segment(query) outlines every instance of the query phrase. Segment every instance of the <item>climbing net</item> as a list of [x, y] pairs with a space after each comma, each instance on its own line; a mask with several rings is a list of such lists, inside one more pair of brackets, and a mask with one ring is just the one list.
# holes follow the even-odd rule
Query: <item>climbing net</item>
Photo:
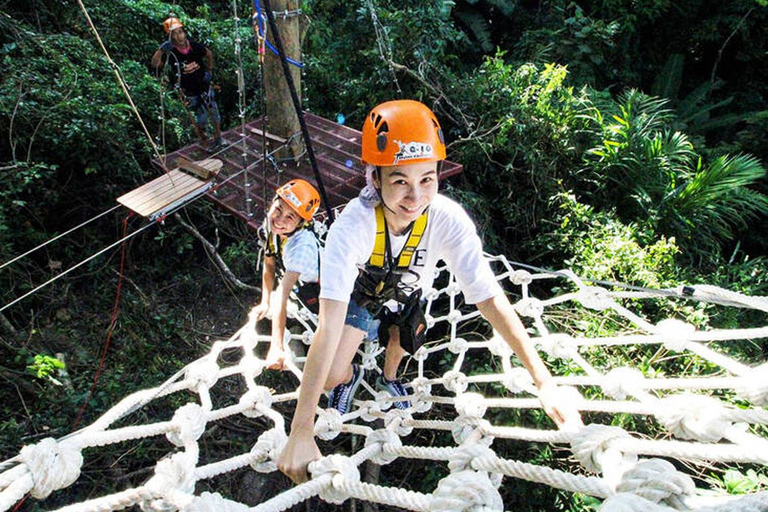
[[[535, 342], [553, 366], [570, 368], [553, 378], [584, 417], [608, 418], [619, 413], [651, 417], [667, 432], [652, 440], [605, 423], [573, 421], [560, 430], [493, 424], [491, 410], [539, 409], [537, 391], [525, 369], [513, 365], [513, 352], [498, 335], [483, 336], [473, 331], [480, 324], [478, 311], [463, 306], [459, 284], [442, 267], [435, 282], [446, 286], [426, 292], [426, 317], [432, 333], [443, 332], [447, 335], [420, 348], [413, 356], [407, 384], [411, 406], [404, 411], [391, 406], [395, 400], [364, 383], [350, 412], [342, 416], [334, 409], [318, 409], [315, 434], [326, 441], [343, 435], [362, 440], [349, 454], [332, 454], [310, 464], [311, 479], [252, 508], [214, 492], [195, 493], [195, 484], [246, 467], [265, 474], [276, 471], [275, 461], [286, 441], [286, 418], [273, 407], [295, 402], [298, 392], [277, 393], [264, 385], [266, 362], [257, 355], [271, 338], [258, 332], [253, 317], [228, 340], [215, 342], [208, 354], [184, 368], [162, 385], [129, 395], [89, 426], [58, 440], [51, 438], [23, 448], [18, 455], [0, 466], [0, 511], [8, 510], [28, 493], [39, 500], [74, 483], [80, 475], [84, 449], [165, 436], [167, 453], [155, 466], [151, 477], [143, 485], [64, 507], [59, 511], [76, 512], [117, 510], [138, 504], [144, 511], [188, 511], [253, 512], [285, 510], [314, 496], [337, 505], [351, 498], [418, 511], [504, 511], [500, 488], [505, 478], [522, 479], [603, 499], [601, 511], [707, 510], [767, 510], [768, 492], [735, 497], [697, 486], [690, 475], [679, 470], [680, 464], [733, 463], [768, 464], [768, 441], [758, 433], [768, 422], [768, 373], [763, 366], [749, 368], [711, 345], [768, 337], [768, 327], [732, 329], [700, 329], [674, 318], [652, 323], [639, 313], [644, 301], [677, 297], [768, 313], [768, 297], [750, 297], [711, 286], [690, 286], [654, 291], [590, 285], [570, 271], [549, 272], [526, 269], [501, 257], [490, 257], [500, 282], [513, 285], [521, 298], [514, 306], [529, 327]], [[591, 360], [596, 348], [638, 347], [653, 345], [706, 362], [707, 375], [670, 377], [629, 367], [605, 368], [601, 358]], [[447, 474], [431, 493], [362, 482], [359, 468], [366, 460], [384, 466], [398, 459], [441, 465]], [[208, 427], [235, 417], [260, 418], [263, 429], [253, 431], [251, 450], [222, 460], [204, 461], [199, 440]], [[590, 338], [567, 332], [552, 332], [552, 312], [565, 305], [623, 319], [631, 327], [626, 334]], [[499, 447], [518, 441], [556, 444], [569, 449], [583, 469], [571, 471], [499, 457]], [[144, 425], [121, 426], [154, 400], [191, 392], [195, 399], [176, 409], [171, 419]], [[298, 304], [290, 304], [289, 313], [295, 324], [287, 339], [310, 344], [317, 317]], [[407, 441], [415, 431], [441, 431], [452, 441], [441, 447], [409, 445]], [[235, 379], [246, 390], [236, 403], [221, 404], [216, 394], [227, 379]], [[361, 354], [363, 368], [376, 371], [380, 350], [370, 343]], [[287, 362], [289, 373], [283, 379], [300, 379], [302, 358], [296, 355]], [[440, 376], [429, 370], [437, 357], [452, 367]], [[470, 372], [476, 360], [489, 361], [481, 372]], [[498, 398], [477, 393], [478, 389], [497, 389]], [[429, 413], [440, 409], [441, 419], [431, 419]], [[552, 297], [536, 298], [539, 288]], [[713, 396], [731, 397], [730, 403]]]

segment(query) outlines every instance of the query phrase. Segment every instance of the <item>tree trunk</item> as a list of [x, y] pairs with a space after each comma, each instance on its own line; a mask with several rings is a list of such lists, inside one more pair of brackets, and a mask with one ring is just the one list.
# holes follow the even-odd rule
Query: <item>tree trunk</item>
[[[289, 145], [287, 154], [279, 155], [285, 157], [296, 157], [302, 153], [304, 148], [299, 121], [292, 100], [289, 87], [285, 78], [280, 57], [270, 50], [265, 53], [264, 72], [264, 85], [266, 97], [266, 113], [270, 132], [285, 138], [293, 137]], [[301, 4], [300, 0], [271, 0], [270, 2], [284, 49], [287, 57], [296, 61], [301, 61], [300, 16], [290, 12], [299, 10]], [[289, 63], [289, 68], [298, 95], [301, 100], [301, 69]], [[267, 40], [276, 48], [273, 35], [267, 28]], [[265, 18], [265, 26], [269, 26]]]

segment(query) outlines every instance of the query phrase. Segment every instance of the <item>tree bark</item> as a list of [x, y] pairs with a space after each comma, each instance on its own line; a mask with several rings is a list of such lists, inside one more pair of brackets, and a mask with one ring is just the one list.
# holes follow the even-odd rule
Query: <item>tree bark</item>
[[[300, 125], [295, 110], [288, 85], [283, 72], [280, 56], [268, 49], [265, 54], [264, 71], [264, 86], [266, 98], [266, 111], [269, 132], [291, 140], [287, 150], [287, 154], [279, 155], [285, 157], [297, 157], [304, 151], [304, 144], [300, 134]], [[270, 4], [273, 11], [285, 52], [287, 57], [296, 61], [301, 61], [300, 15], [295, 14], [285, 15], [281, 13], [296, 11], [300, 8], [301, 4], [300, 0], [271, 0]], [[301, 69], [289, 63], [290, 71], [297, 93], [301, 99]], [[273, 34], [267, 30], [267, 40], [275, 47]]]

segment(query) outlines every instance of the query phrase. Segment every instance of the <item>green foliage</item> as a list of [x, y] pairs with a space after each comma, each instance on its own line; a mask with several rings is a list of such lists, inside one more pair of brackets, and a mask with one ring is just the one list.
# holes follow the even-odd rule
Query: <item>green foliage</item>
[[47, 380], [57, 384], [61, 384], [54, 378], [54, 374], [59, 370], [63, 370], [65, 368], [65, 364], [57, 358], [42, 354], [38, 354], [34, 356], [32, 363], [27, 366], [27, 370], [38, 379]]
[[743, 155], [718, 157], [710, 165], [705, 165], [684, 133], [670, 131], [676, 116], [668, 109], [666, 100], [647, 96], [636, 91], [629, 91], [614, 101], [603, 102], [600, 98], [585, 102], [583, 118], [588, 121], [588, 139], [596, 142], [585, 154], [586, 167], [579, 174], [589, 188], [585, 186], [590, 202], [602, 208], [614, 208], [624, 222], [647, 222], [653, 230], [677, 239], [687, 258], [705, 264], [717, 257], [723, 244], [730, 241], [737, 229], [744, 229], [749, 221], [768, 213], [768, 203], [765, 195], [751, 188], [765, 176], [765, 170], [756, 158]]
[[573, 194], [560, 194], [555, 199], [559, 213], [554, 219], [559, 228], [537, 242], [547, 251], [554, 251], [558, 258], [563, 257], [563, 263], [579, 275], [599, 280], [607, 280], [654, 288], [662, 288], [669, 285], [677, 275], [675, 256], [678, 250], [674, 239], [661, 238], [653, 241], [653, 233], [643, 226], [623, 223], [614, 213], [596, 211], [593, 207], [579, 203]]
[[753, 469], [748, 469], [745, 474], [736, 469], [728, 469], [723, 472], [722, 476], [712, 475], [707, 479], [711, 485], [721, 488], [727, 493], [733, 495], [738, 495], [758, 492], [764, 490], [768, 485], [768, 477], [763, 472], [758, 473]]

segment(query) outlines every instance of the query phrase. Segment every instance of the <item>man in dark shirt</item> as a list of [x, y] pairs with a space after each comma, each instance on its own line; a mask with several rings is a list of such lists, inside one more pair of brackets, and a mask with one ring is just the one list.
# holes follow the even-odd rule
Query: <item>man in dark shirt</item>
[[[180, 20], [173, 16], [164, 21], [164, 28], [170, 39], [161, 44], [152, 58], [152, 66], [157, 69], [165, 62], [170, 66], [173, 79], [180, 91], [185, 105], [194, 112], [195, 118], [193, 127], [202, 145], [210, 151], [220, 149], [223, 144], [220, 132], [220, 115], [211, 85], [213, 62], [212, 53], [205, 45], [191, 40], [187, 37]], [[214, 142], [209, 146], [207, 145], [206, 128], [209, 117], [214, 127]]]

